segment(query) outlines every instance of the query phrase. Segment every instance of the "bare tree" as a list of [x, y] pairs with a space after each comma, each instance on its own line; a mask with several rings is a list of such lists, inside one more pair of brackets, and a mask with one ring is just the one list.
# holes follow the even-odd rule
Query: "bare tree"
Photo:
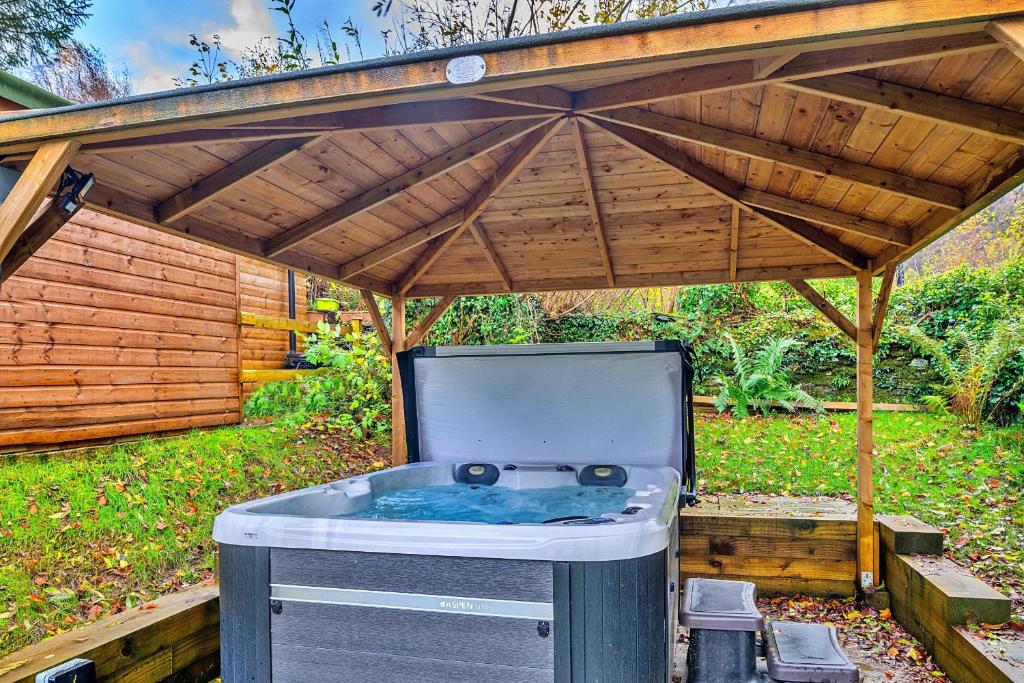
[[104, 53], [94, 46], [89, 46], [77, 41], [71, 41], [68, 45], [60, 50], [52, 61], [36, 65], [33, 70], [33, 78], [38, 85], [73, 102], [88, 102], [114, 99], [132, 94], [131, 75], [126, 66], [118, 70], [110, 68]]

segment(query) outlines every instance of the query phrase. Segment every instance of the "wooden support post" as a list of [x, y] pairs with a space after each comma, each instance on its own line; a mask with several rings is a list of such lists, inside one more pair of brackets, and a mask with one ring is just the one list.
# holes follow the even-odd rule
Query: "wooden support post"
[[392, 306], [391, 356], [392, 364], [392, 466], [399, 466], [405, 464], [407, 460], [406, 436], [403, 397], [397, 359], [397, 354], [405, 349], [406, 334], [405, 329], [406, 297], [399, 295], [391, 298]]
[[873, 336], [872, 274], [869, 268], [857, 272], [857, 502], [858, 574], [860, 588], [870, 588], [876, 585], [877, 576], [874, 570], [874, 535], [873, 502], [874, 492], [873, 469]]
[[874, 310], [873, 325], [873, 352], [877, 353], [886, 316], [895, 276], [897, 266], [891, 265], [884, 273], [881, 287], [877, 303]]
[[22, 234], [29, 225], [48, 194], [62, 174], [71, 158], [79, 148], [79, 142], [72, 140], [60, 140], [43, 144], [35, 153], [24, 171], [0, 206], [0, 261], [4, 260]]

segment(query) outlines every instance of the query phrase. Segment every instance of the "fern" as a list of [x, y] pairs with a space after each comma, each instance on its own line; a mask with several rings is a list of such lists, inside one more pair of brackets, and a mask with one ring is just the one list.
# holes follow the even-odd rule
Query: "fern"
[[[992, 391], [999, 374], [1008, 361], [1021, 350], [1024, 339], [1024, 321], [1018, 318], [1000, 321], [986, 341], [968, 334], [963, 329], [955, 329], [949, 336], [947, 343], [929, 336], [917, 326], [897, 328], [922, 354], [929, 356], [937, 366], [945, 382], [933, 387], [937, 394], [923, 398], [925, 405], [937, 412], [951, 412], [959, 415], [969, 424], [978, 426], [991, 408], [988, 404]], [[947, 345], [958, 349], [954, 355], [947, 351]], [[1014, 385], [1019, 386], [1024, 377]]]
[[724, 333], [731, 347], [733, 371], [731, 375], [717, 375], [716, 380], [721, 389], [713, 402], [719, 412], [731, 411], [737, 417], [744, 418], [750, 416], [751, 408], [765, 416], [774, 406], [780, 406], [793, 413], [798, 406], [821, 411], [821, 403], [805, 391], [796, 386], [785, 367], [786, 355], [790, 350], [801, 346], [801, 342], [791, 339], [773, 339], [751, 356], [747, 355], [731, 334]]

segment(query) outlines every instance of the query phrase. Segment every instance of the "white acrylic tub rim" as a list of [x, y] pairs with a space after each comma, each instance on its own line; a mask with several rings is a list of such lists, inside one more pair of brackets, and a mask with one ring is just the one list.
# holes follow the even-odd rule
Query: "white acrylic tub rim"
[[[626, 467], [631, 478], [627, 486], [639, 492], [625, 504], [643, 508], [635, 515], [607, 514], [615, 523], [592, 525], [532, 524], [503, 525], [463, 522], [441, 522], [410, 520], [373, 520], [260, 512], [260, 508], [302, 503], [301, 497], [346, 495], [345, 490], [388, 483], [389, 479], [409, 476], [451, 479], [454, 466], [448, 463], [415, 463], [232, 506], [215, 518], [213, 537], [219, 543], [250, 546], [427, 555], [557, 561], [608, 561], [644, 557], [669, 547], [678, 509], [679, 473], [671, 467]], [[548, 466], [553, 475], [555, 464]]]

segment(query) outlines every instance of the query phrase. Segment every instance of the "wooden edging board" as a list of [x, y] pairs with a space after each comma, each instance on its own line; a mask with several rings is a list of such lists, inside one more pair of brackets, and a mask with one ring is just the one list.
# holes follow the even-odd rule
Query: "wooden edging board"
[[98, 680], [108, 683], [156, 683], [172, 676], [179, 681], [207, 681], [217, 677], [219, 669], [219, 590], [217, 585], [200, 585], [158, 598], [154, 601], [27, 647], [0, 660], [0, 683], [34, 683], [36, 674], [78, 656], [95, 661]]

